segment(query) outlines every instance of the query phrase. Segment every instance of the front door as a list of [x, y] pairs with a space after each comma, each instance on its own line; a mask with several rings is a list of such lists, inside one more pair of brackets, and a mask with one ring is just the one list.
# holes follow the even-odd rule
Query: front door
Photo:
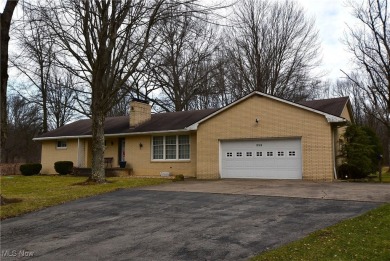
[[125, 161], [125, 138], [119, 138], [118, 141], [118, 165], [121, 161]]

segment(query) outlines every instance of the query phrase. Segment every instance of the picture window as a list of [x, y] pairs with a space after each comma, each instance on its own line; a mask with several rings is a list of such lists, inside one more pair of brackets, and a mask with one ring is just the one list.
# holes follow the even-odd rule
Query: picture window
[[189, 135], [172, 135], [168, 136], [157, 136], [153, 137], [152, 144], [152, 160], [175, 160], [190, 159], [190, 139]]

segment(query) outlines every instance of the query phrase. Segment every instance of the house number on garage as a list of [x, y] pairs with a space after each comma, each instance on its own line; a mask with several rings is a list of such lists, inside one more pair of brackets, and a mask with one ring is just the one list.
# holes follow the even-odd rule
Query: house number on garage
[[256, 144], [256, 147], [262, 147], [262, 144]]

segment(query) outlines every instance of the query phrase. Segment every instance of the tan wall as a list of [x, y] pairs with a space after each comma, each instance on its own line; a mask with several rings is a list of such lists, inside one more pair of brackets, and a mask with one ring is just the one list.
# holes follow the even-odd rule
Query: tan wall
[[[105, 145], [105, 150], [104, 157], [111, 157], [113, 158], [112, 167], [119, 167], [118, 160], [118, 144], [119, 146], [118, 138], [106, 138], [105, 141], [106, 147]], [[109, 164], [108, 167], [111, 167]]]
[[[344, 163], [344, 159], [345, 158], [341, 157], [341, 149], [343, 145], [345, 142], [344, 136], [343, 136], [346, 130], [347, 126], [342, 126], [344, 127], [338, 127], [337, 130], [335, 146], [336, 146], [336, 167], [339, 166]], [[351, 116], [348, 110], [347, 106], [345, 106], [341, 114], [341, 117], [345, 118], [347, 121], [351, 122]]]
[[[188, 177], [194, 177], [196, 174], [196, 134], [192, 133], [190, 136], [191, 150], [190, 160], [170, 161], [157, 162], [151, 160], [151, 136], [147, 135], [126, 137], [125, 142], [125, 159], [128, 165], [132, 167], [134, 175], [143, 176], [159, 176], [162, 171], [171, 172], [172, 175], [182, 174]], [[77, 156], [78, 148], [78, 142], [76, 138], [75, 140], [67, 140], [67, 149], [56, 149], [57, 140], [55, 140], [42, 142], [42, 158], [41, 162], [43, 166], [41, 173], [46, 174], [55, 174], [54, 166], [54, 162], [66, 160], [72, 161], [76, 167], [78, 162]], [[106, 138], [105, 157], [113, 157], [112, 167], [119, 167], [118, 160], [118, 145], [119, 141], [117, 137], [113, 138]], [[84, 154], [86, 167], [92, 167], [92, 148], [91, 140], [87, 139], [85, 143], [85, 149]], [[143, 146], [140, 150], [139, 144], [142, 142]], [[174, 132], [168, 135], [176, 135]]]
[[[135, 136], [127, 137], [125, 146], [126, 150], [126, 158], [127, 164], [130, 164], [133, 168], [133, 174], [139, 176], [159, 176], [161, 172], [166, 171], [171, 173], [171, 175], [175, 175], [182, 174], [188, 177], [194, 177], [196, 174], [196, 134], [190, 134], [190, 149], [191, 151], [190, 160], [184, 161], [169, 161], [157, 162], [151, 160], [151, 136], [147, 135], [141, 136]], [[138, 145], [142, 142], [142, 148]], [[172, 133], [171, 135], [176, 135]]]
[[[198, 148], [197, 155], [197, 178], [219, 178], [219, 139], [266, 138], [285, 137], [302, 137], [303, 179], [314, 180], [332, 180], [334, 175], [333, 170], [332, 147], [332, 132], [329, 124], [324, 116], [264, 97], [254, 96], [249, 98], [199, 125], [197, 136], [197, 144]], [[259, 124], [255, 122], [256, 118], [259, 118]]]
[[350, 122], [351, 122], [351, 116], [348, 110], [348, 108], [349, 107], [345, 106], [341, 114], [341, 118], [342, 117], [346, 119]]
[[91, 166], [92, 168], [92, 143], [91, 139], [87, 139], [85, 143], [85, 159], [86, 167], [90, 168]]
[[56, 149], [57, 144], [57, 140], [42, 141], [42, 150], [41, 161], [42, 167], [41, 174], [56, 174], [56, 171], [54, 169], [54, 163], [57, 161], [72, 161], [75, 165], [77, 164], [78, 140], [76, 139], [72, 140], [68, 139], [67, 142], [67, 149]]

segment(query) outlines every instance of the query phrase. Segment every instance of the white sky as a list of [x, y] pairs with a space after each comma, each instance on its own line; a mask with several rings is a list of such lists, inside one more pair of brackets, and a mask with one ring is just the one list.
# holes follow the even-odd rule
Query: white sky
[[298, 2], [304, 7], [309, 17], [315, 17], [317, 29], [319, 30], [319, 35], [322, 47], [322, 68], [329, 73], [325, 78], [337, 79], [344, 76], [340, 69], [347, 71], [352, 67], [350, 61], [351, 57], [342, 41], [344, 34], [347, 30], [346, 24], [352, 25], [355, 21], [351, 14], [351, 9], [347, 7], [344, 0], [295, 0]]
[[[316, 26], [319, 31], [319, 35], [322, 47], [322, 64], [321, 69], [328, 73], [324, 78], [329, 78], [334, 80], [344, 76], [340, 70], [341, 69], [348, 71], [351, 67], [350, 60], [351, 56], [346, 50], [345, 46], [341, 41], [347, 28], [346, 24], [353, 24], [354, 20], [350, 14], [351, 10], [346, 6], [345, 1], [347, 0], [295, 0], [304, 7], [309, 17], [314, 17], [316, 21]], [[23, 11], [18, 8], [15, 11], [16, 16], [21, 16]], [[0, 10], [2, 11], [6, 0], [0, 0]]]

